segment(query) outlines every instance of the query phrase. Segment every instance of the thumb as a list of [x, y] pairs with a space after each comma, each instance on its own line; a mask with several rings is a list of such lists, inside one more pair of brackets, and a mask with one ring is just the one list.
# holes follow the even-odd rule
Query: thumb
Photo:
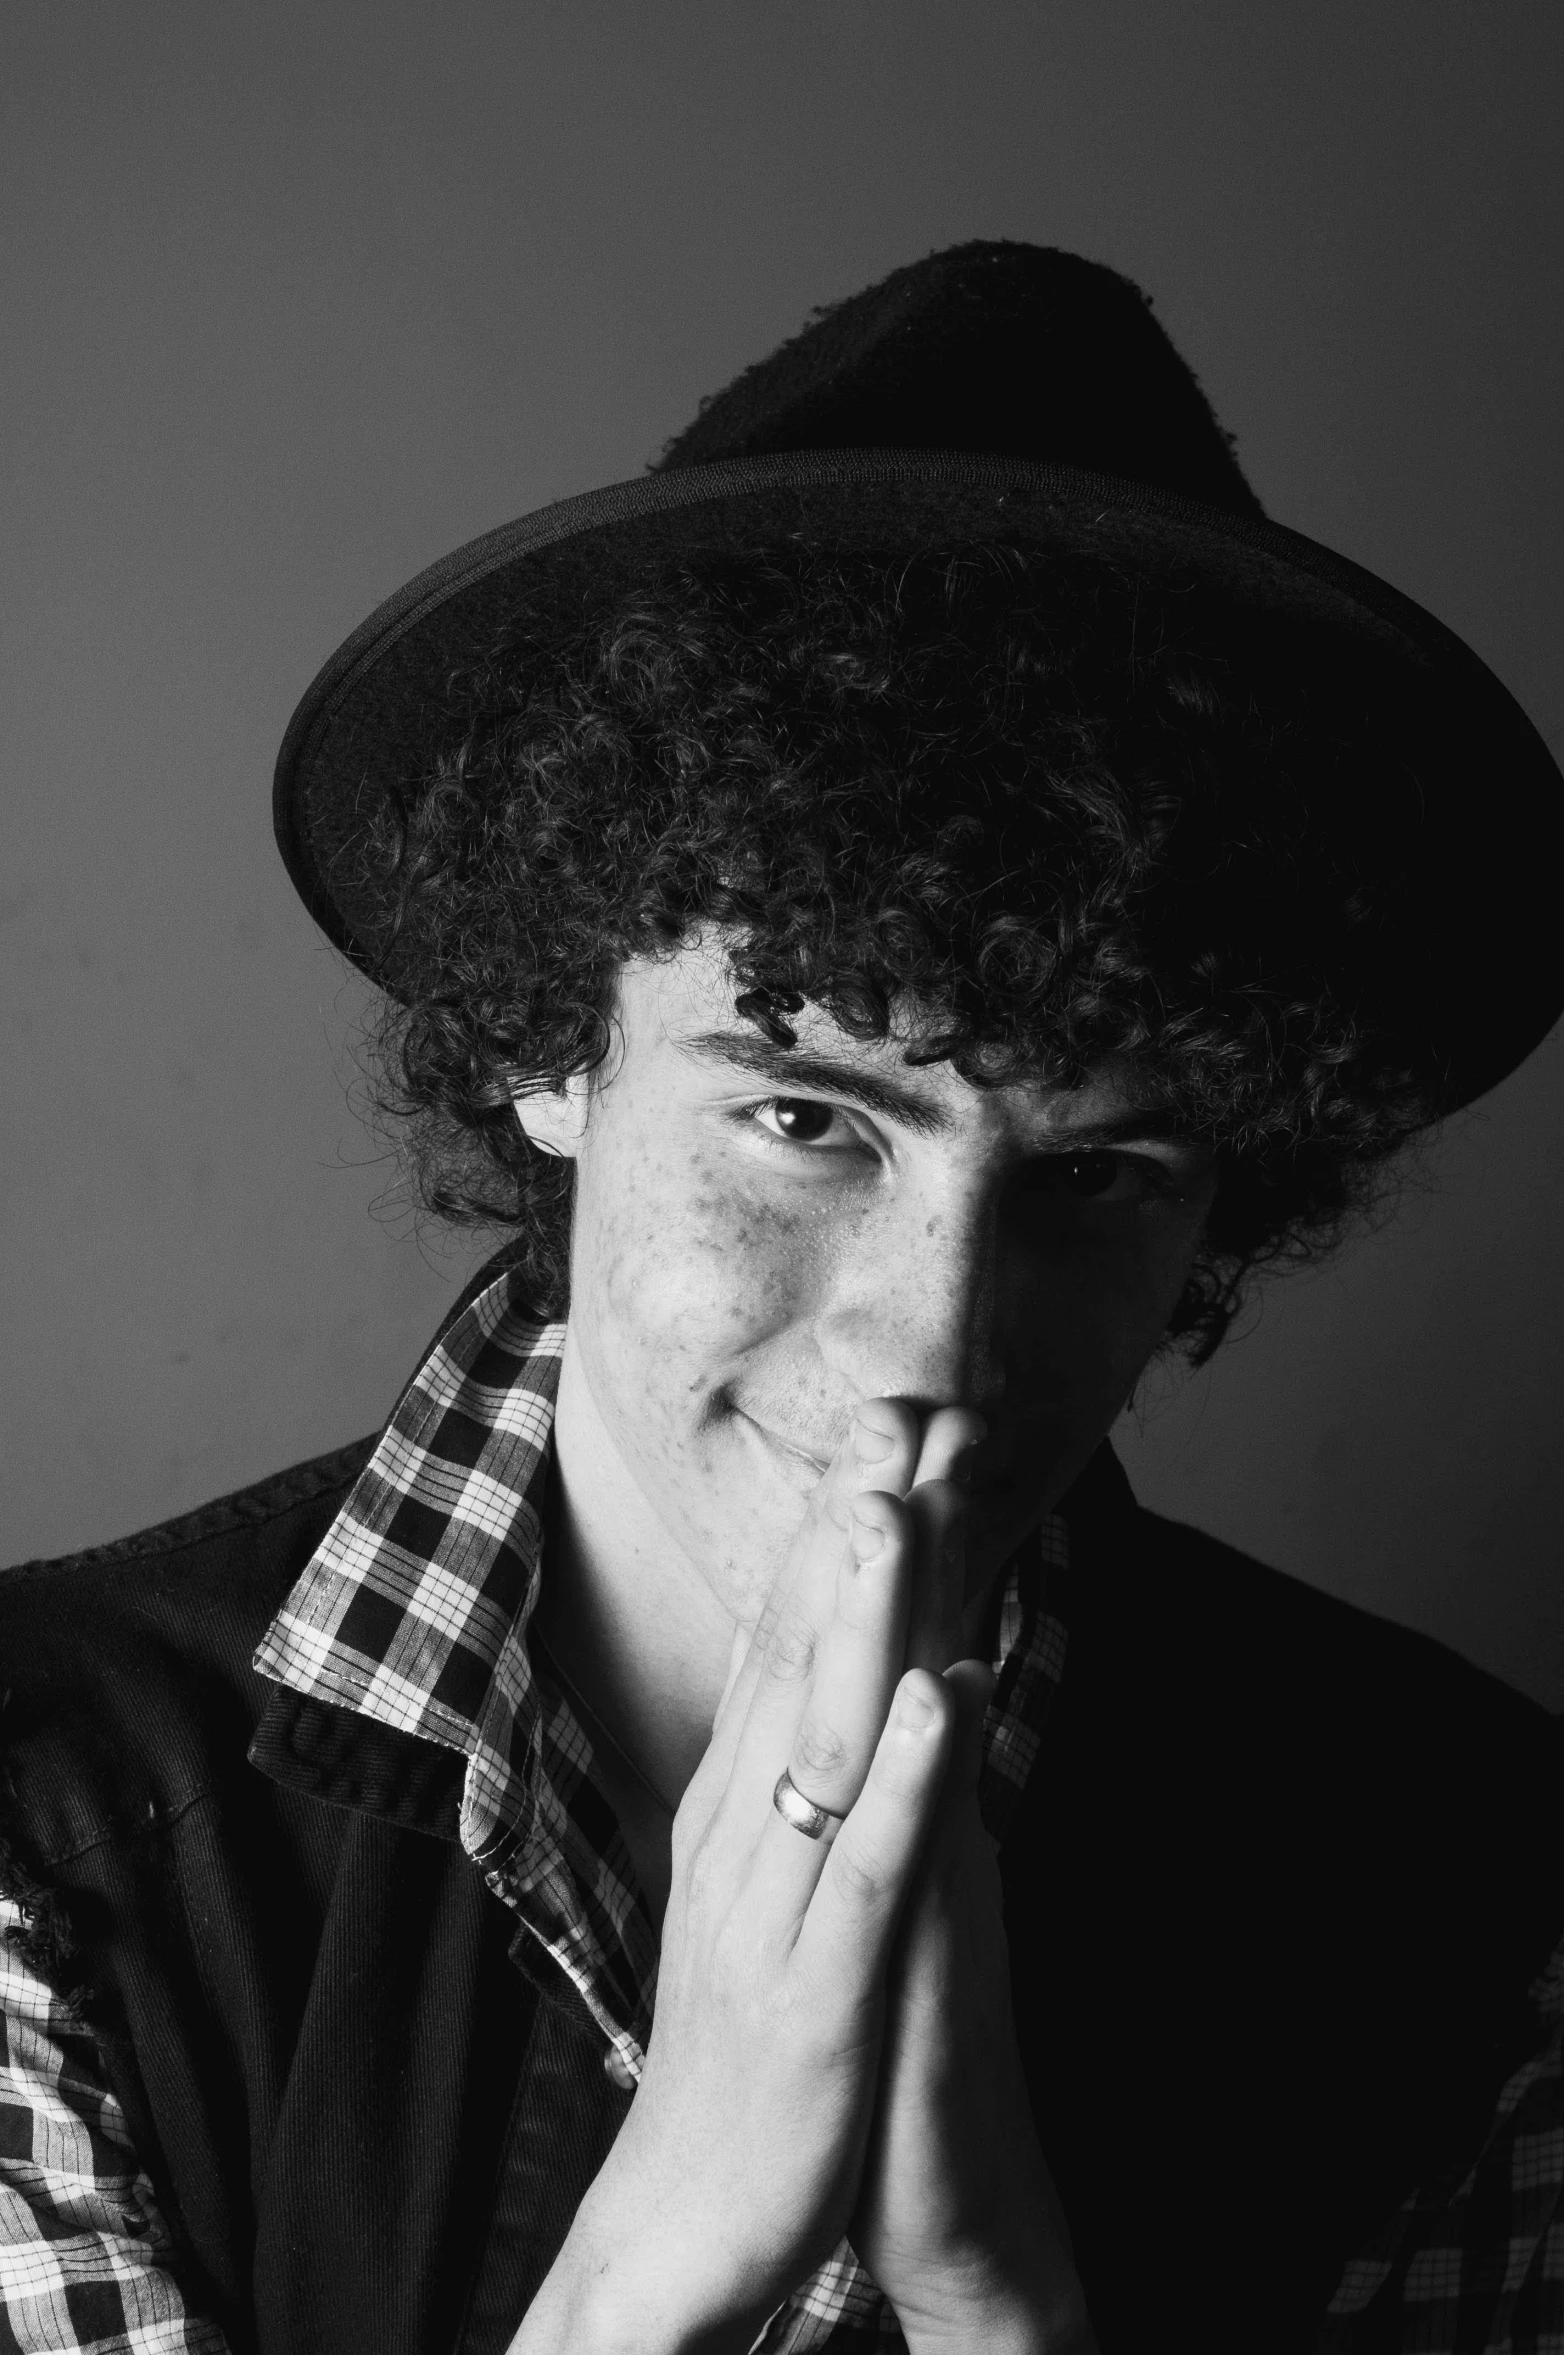
[[911, 1932], [937, 1918], [941, 1905], [948, 1905], [977, 1814], [977, 1790], [982, 1757], [985, 1713], [996, 1682], [993, 1670], [981, 1660], [968, 1658], [954, 1662], [942, 1673], [956, 1706], [954, 1736], [933, 1820], [915, 1879], [908, 1917]]
[[975, 1781], [981, 1762], [984, 1721], [997, 1681], [993, 1667], [975, 1657], [957, 1660], [944, 1671], [944, 1680], [951, 1688], [956, 1707], [957, 1729], [950, 1779]]

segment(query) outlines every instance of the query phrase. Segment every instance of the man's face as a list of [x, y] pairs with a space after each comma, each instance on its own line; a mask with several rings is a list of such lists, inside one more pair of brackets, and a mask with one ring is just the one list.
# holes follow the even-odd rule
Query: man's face
[[563, 1121], [534, 1099], [517, 1105], [525, 1126], [577, 1155], [565, 1396], [573, 1383], [591, 1457], [620, 1511], [650, 1515], [732, 1618], [752, 1626], [816, 1482], [861, 1399], [896, 1395], [924, 1414], [955, 1403], [977, 1407], [990, 1432], [974, 1463], [967, 1549], [969, 1592], [976, 1594], [1068, 1486], [1110, 1426], [1163, 1334], [1197, 1246], [1216, 1182], [1211, 1154], [1137, 1114], [1133, 1084], [1105, 1073], [1074, 1093], [1021, 1086], [979, 1091], [942, 1063], [910, 1070], [901, 1058], [908, 1034], [861, 1045], [813, 1006], [790, 1018], [798, 1047], [786, 1055], [737, 1014], [718, 937], [712, 933], [665, 961], [633, 961], [621, 975], [621, 1042], [589, 1091], [576, 1082]]

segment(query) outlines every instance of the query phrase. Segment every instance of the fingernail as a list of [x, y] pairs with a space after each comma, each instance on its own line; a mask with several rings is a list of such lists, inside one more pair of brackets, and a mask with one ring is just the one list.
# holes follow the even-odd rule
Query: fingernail
[[970, 1483], [978, 1442], [971, 1442], [962, 1448], [954, 1458], [950, 1470], [950, 1478], [957, 1484], [965, 1486]]
[[876, 1521], [869, 1519], [856, 1504], [852, 1510], [850, 1537], [855, 1555], [861, 1562], [873, 1559], [882, 1548], [885, 1541], [885, 1532]]
[[896, 1709], [898, 1723], [909, 1731], [923, 1731], [935, 1716], [935, 1705], [917, 1688], [902, 1688], [898, 1695]]
[[856, 1418], [853, 1428], [853, 1445], [855, 1454], [860, 1461], [870, 1463], [882, 1461], [892, 1450], [895, 1441], [882, 1431]]

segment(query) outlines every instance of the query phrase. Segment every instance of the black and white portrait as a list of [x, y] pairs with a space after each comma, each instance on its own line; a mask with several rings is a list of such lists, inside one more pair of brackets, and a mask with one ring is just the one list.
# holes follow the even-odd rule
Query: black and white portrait
[[1564, 1009], [1561, 492], [1564, 22], [1535, 5], [733, 5], [20, 5], [4, 25], [4, 1330], [0, 1574], [0, 2349], [71, 2355], [1152, 2355], [1556, 2355], [1564, 2346], [1564, 1611], [1559, 1580]]

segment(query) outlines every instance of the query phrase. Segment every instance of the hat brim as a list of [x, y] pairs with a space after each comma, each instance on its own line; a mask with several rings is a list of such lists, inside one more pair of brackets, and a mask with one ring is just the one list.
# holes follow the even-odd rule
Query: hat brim
[[884, 554], [1002, 541], [1094, 559], [1149, 582], [1192, 579], [1280, 622], [1307, 625], [1311, 661], [1334, 639], [1360, 668], [1367, 658], [1391, 708], [1402, 700], [1419, 738], [1451, 747], [1449, 774], [1425, 780], [1416, 880], [1454, 961], [1436, 1013], [1443, 1112], [1473, 1100], [1522, 1062], [1564, 1010], [1564, 965], [1554, 907], [1564, 779], [1538, 732], [1498, 678], [1443, 624], [1381, 579], [1301, 534], [1125, 480], [1019, 460], [897, 449], [798, 452], [655, 473], [540, 509], [471, 542], [418, 575], [372, 613], [323, 666], [294, 713], [279, 753], [274, 790], [275, 832], [290, 876], [320, 927], [358, 967], [396, 994], [382, 961], [391, 905], [362, 849], [374, 805], [432, 766], [449, 734], [447, 681], [501, 636], [519, 604], [565, 614], [592, 596], [693, 552], [784, 545], [799, 537]]

